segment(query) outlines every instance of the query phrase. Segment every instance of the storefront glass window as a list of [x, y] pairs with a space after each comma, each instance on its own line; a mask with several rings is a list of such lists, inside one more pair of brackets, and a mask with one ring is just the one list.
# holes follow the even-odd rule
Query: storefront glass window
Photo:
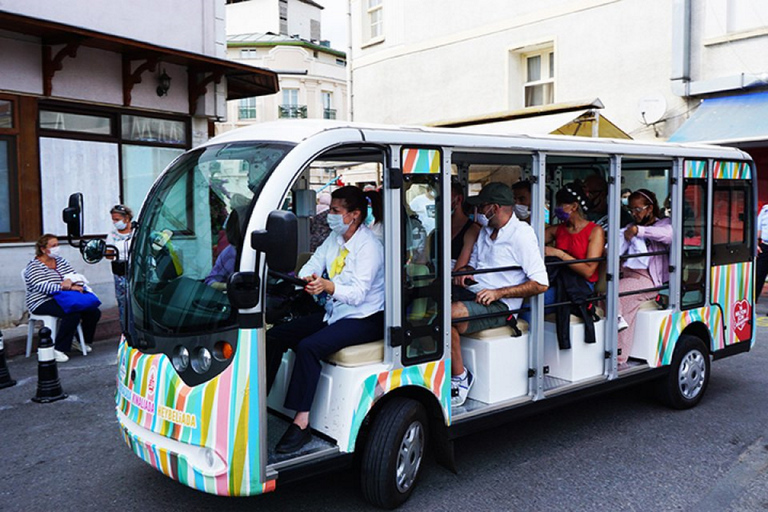
[[7, 233], [11, 231], [11, 216], [10, 193], [10, 145], [8, 140], [0, 139], [0, 232]]
[[186, 144], [186, 124], [182, 121], [170, 120], [127, 115], [122, 115], [122, 138], [125, 140], [160, 143], [171, 144]]
[[44, 130], [51, 130], [86, 133], [104, 135], [112, 135], [111, 119], [108, 117], [103, 117], [90, 115], [41, 110], [40, 113], [40, 128]]
[[175, 158], [183, 153], [184, 149], [154, 147], [122, 144], [123, 184], [123, 198], [125, 203], [137, 213], [141, 206], [147, 193], [158, 176]]
[[0, 128], [13, 128], [13, 103], [9, 101], [4, 100], [0, 100]]

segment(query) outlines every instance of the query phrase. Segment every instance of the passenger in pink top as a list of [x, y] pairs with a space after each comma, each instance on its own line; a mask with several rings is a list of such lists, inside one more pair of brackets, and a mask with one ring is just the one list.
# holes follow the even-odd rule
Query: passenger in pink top
[[[634, 259], [630, 264], [628, 259], [623, 262], [622, 276], [619, 283], [619, 293], [641, 290], [660, 286], [669, 280], [669, 262], [668, 251], [673, 237], [673, 231], [670, 218], [660, 218], [658, 202], [654, 193], [645, 189], [639, 189], [629, 196], [629, 208], [634, 220], [623, 232], [624, 238], [629, 242], [636, 237], [644, 241], [647, 252], [667, 251], [667, 254]], [[634, 322], [640, 305], [656, 296], [657, 292], [653, 291], [619, 297], [620, 320], [619, 325], [618, 346], [621, 352], [618, 356], [619, 370], [625, 369], [632, 347], [634, 335]]]

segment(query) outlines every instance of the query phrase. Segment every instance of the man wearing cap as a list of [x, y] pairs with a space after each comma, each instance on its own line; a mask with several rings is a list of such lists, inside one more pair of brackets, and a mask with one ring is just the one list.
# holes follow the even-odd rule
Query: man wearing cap
[[466, 321], [452, 325], [452, 406], [463, 406], [475, 378], [463, 363], [459, 335], [504, 326], [508, 315], [503, 313], [521, 308], [524, 298], [543, 293], [547, 290], [549, 284], [546, 269], [533, 228], [528, 224], [517, 219], [513, 211], [514, 200], [512, 190], [503, 183], [488, 183], [477, 196], [468, 198], [467, 202], [478, 207], [475, 219], [482, 227], [470, 259], [469, 265], [460, 270], [479, 270], [506, 267], [519, 267], [519, 269], [490, 273], [481, 273], [474, 276], [463, 276], [456, 278], [457, 284], [464, 286], [474, 281], [478, 284], [471, 284], [471, 291], [475, 291], [475, 300], [452, 302], [452, 318], [462, 318], [492, 313], [500, 313], [497, 317]]

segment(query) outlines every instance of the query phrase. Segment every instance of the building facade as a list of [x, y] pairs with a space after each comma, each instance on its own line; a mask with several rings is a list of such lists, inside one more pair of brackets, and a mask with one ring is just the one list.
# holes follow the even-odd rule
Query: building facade
[[[0, 328], [21, 321], [24, 311], [24, 287], [19, 272], [34, 255], [34, 242], [42, 233], [66, 234], [61, 214], [70, 193], [83, 192], [85, 230], [88, 235], [105, 235], [111, 228], [109, 210], [113, 204], [124, 203], [138, 212], [148, 189], [164, 167], [185, 150], [207, 140], [213, 132], [213, 121], [226, 117], [226, 100], [274, 93], [279, 89], [275, 73], [225, 60], [224, 0], [178, 0], [159, 3], [143, 0], [127, 3], [111, 0], [97, 3], [78, 0], [63, 4], [9, 0], [0, 3], [0, 135], [0, 261]], [[109, 264], [86, 266], [73, 248], [64, 248], [64, 256], [89, 278], [106, 307], [115, 304]]]

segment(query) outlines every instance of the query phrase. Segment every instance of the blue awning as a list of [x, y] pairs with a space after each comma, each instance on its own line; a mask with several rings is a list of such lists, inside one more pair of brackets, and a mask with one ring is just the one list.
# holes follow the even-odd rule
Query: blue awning
[[768, 91], [756, 93], [725, 97], [705, 99], [692, 116], [669, 138], [669, 142], [702, 142], [723, 144], [741, 142], [768, 140]]

